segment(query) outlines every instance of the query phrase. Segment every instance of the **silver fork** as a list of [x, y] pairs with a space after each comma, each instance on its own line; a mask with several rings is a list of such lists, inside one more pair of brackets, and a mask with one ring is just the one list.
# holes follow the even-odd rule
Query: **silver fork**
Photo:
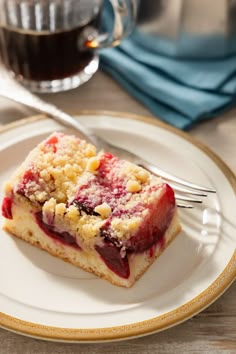
[[159, 176], [168, 181], [175, 191], [178, 206], [184, 208], [192, 208], [194, 203], [202, 203], [202, 199], [199, 197], [206, 197], [208, 193], [213, 193], [217, 192], [213, 189], [198, 185], [175, 176], [165, 171], [145, 160], [141, 157], [123, 148], [114, 145], [97, 136], [93, 130], [85, 126], [73, 117], [64, 112], [55, 106], [44, 101], [40, 98], [27, 90], [9, 76], [9, 74], [4, 69], [0, 69], [0, 96], [4, 97], [47, 115], [63, 125], [74, 129], [82, 134], [84, 138], [94, 144], [98, 149], [102, 149], [110, 152], [119, 157], [134, 163], [144, 168], [153, 174]]

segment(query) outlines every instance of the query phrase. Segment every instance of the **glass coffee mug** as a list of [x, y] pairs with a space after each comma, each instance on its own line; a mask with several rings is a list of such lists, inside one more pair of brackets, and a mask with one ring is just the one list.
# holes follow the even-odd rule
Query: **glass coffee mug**
[[[39, 92], [59, 92], [77, 87], [91, 78], [97, 70], [99, 60], [95, 49], [118, 45], [117, 44], [131, 32], [134, 26], [136, 14], [136, 0], [0, 0], [0, 57], [3, 64], [16, 79], [32, 91]], [[105, 33], [100, 29], [113, 20], [111, 28]], [[108, 12], [103, 16], [104, 11]]]

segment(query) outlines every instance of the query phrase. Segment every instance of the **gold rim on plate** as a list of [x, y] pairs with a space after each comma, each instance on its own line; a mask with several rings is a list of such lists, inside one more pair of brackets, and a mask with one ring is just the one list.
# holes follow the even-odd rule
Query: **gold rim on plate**
[[[179, 324], [192, 317], [210, 305], [221, 296], [224, 292], [233, 282], [236, 278], [236, 250], [225, 268], [214, 282], [200, 294], [188, 302], [174, 310], [154, 318], [147, 320], [127, 325], [105, 328], [84, 329], [76, 328], [62, 328], [42, 325], [21, 320], [0, 312], [0, 326], [11, 331], [41, 339], [68, 342], [101, 342], [119, 340], [123, 340], [143, 336], [148, 334], [155, 333]], [[126, 118], [139, 121], [162, 128], [175, 134], [194, 145], [210, 157], [223, 173], [231, 185], [236, 195], [236, 177], [226, 164], [210, 149], [186, 133], [179, 130], [151, 117], [141, 116], [135, 114], [105, 111], [82, 111], [74, 115], [79, 116], [83, 115], [104, 116], [109, 116], [119, 118]], [[37, 115], [14, 122], [0, 128], [0, 134], [8, 130], [14, 129], [20, 126], [40, 120], [47, 119], [42, 115]]]

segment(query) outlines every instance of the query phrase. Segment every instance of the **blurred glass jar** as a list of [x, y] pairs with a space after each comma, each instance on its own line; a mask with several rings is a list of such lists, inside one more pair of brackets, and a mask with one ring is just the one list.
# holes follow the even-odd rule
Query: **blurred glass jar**
[[150, 50], [167, 55], [176, 57], [205, 58], [217, 58], [224, 57], [231, 54], [236, 53], [236, 0], [143, 0], [139, 0], [139, 13], [137, 30], [135, 36], [135, 40], [140, 42], [144, 46]]

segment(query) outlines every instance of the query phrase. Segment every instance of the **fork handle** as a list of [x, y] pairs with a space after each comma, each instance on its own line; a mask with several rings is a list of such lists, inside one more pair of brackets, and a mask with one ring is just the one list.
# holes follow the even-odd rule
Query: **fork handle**
[[86, 140], [88, 140], [95, 145], [99, 145], [98, 139], [91, 129], [81, 124], [78, 120], [66, 113], [61, 110], [52, 104], [46, 102], [40, 99], [39, 97], [27, 90], [16, 82], [10, 79], [9, 78], [8, 85], [9, 83], [8, 89], [0, 93], [4, 97], [11, 100], [21, 104], [36, 111], [38, 111], [51, 117], [55, 120], [63, 125], [74, 129], [82, 134]]

